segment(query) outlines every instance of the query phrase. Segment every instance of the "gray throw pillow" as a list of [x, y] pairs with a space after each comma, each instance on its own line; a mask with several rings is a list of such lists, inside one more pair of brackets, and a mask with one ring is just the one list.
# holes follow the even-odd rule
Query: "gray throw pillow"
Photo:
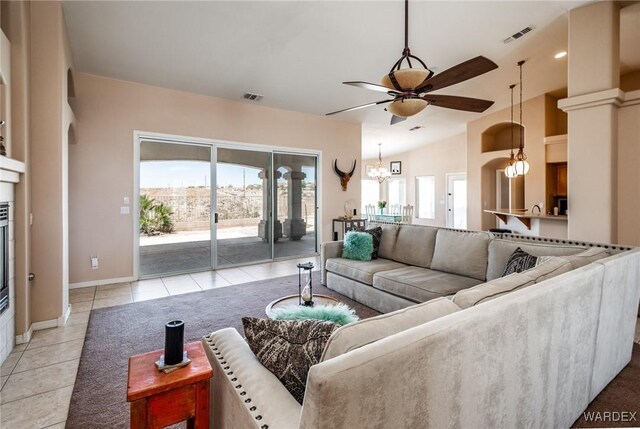
[[524, 251], [519, 247], [511, 254], [504, 271], [502, 277], [515, 273], [520, 273], [536, 266], [538, 258]]
[[262, 365], [274, 374], [297, 401], [302, 404], [304, 397], [307, 375], [310, 367], [319, 362], [327, 341], [331, 335], [340, 325], [331, 322], [316, 320], [293, 321], [262, 319], [245, 316], [242, 320], [247, 343]]

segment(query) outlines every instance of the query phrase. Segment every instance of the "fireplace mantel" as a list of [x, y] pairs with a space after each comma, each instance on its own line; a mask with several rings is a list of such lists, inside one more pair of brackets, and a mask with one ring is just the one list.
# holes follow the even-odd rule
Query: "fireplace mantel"
[[4, 156], [0, 156], [0, 182], [17, 183], [19, 182], [19, 174], [24, 173], [25, 171], [25, 163]]

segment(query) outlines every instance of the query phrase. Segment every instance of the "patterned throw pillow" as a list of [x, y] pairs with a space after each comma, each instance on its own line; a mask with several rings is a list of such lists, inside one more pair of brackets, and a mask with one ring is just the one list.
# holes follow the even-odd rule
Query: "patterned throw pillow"
[[316, 320], [292, 321], [263, 319], [244, 317], [242, 320], [247, 343], [262, 365], [274, 374], [297, 401], [302, 404], [304, 397], [307, 375], [310, 367], [319, 362], [327, 341], [331, 335], [340, 326], [331, 322]]
[[362, 231], [369, 234], [371, 234], [373, 241], [373, 250], [371, 255], [371, 259], [378, 259], [378, 252], [382, 236], [382, 228], [380, 227], [377, 227], [370, 229]]
[[504, 271], [502, 277], [515, 273], [519, 273], [535, 267], [537, 262], [538, 258], [524, 251], [519, 247], [511, 254], [507, 263]]
[[342, 258], [363, 261], [370, 261], [372, 257], [373, 247], [373, 238], [371, 234], [364, 232], [354, 231], [350, 231], [346, 233], [344, 240]]

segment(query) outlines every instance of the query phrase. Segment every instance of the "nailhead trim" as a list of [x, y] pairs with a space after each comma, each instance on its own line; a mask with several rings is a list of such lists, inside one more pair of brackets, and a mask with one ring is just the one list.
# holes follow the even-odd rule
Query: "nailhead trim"
[[268, 425], [265, 425], [261, 426], [261, 429], [269, 429], [269, 426]]
[[257, 408], [254, 406], [253, 405], [250, 409], [250, 411], [255, 411]]
[[242, 386], [243, 385], [239, 384], [235, 386], [236, 389], [240, 389]]
[[251, 401], [250, 397], [249, 399], [248, 397], [244, 402], [246, 403], [250, 403]]
[[233, 382], [237, 381], [237, 378], [235, 377], [230, 380]]
[[256, 420], [260, 420], [263, 418], [261, 417], [263, 416], [259, 415], [255, 417]]
[[242, 391], [244, 392], [240, 392], [240, 394], [241, 396], [245, 396], [246, 395], [246, 391]]

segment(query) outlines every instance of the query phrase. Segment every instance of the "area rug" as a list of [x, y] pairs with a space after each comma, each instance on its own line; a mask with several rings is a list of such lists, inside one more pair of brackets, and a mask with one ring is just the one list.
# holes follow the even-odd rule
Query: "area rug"
[[[296, 294], [298, 289], [298, 275], [285, 277], [174, 296], [131, 304], [94, 310], [91, 313], [69, 411], [66, 427], [72, 429], [103, 429], [129, 428], [129, 405], [126, 400], [128, 356], [164, 348], [164, 323], [178, 318], [185, 321], [185, 342], [197, 341], [210, 332], [232, 326], [242, 333], [241, 318], [245, 316], [266, 317], [265, 308], [268, 303], [283, 296]], [[316, 272], [313, 279], [315, 293], [335, 296], [356, 310], [356, 314], [361, 318], [371, 317], [379, 313], [320, 285], [320, 274]]]

